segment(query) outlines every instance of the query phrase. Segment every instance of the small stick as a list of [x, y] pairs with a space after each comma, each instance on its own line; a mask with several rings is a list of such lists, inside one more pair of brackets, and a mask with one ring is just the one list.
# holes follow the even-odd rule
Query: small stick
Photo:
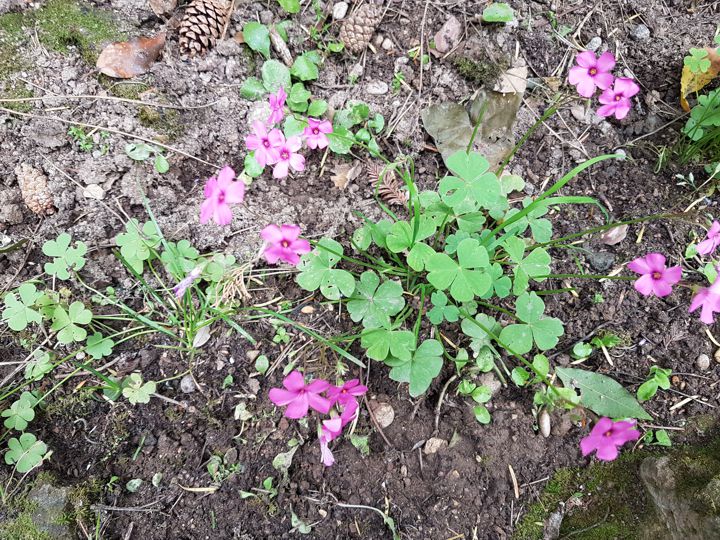
[[78, 100], [86, 99], [99, 100], [108, 100], [158, 108], [163, 108], [181, 110], [187, 110], [207, 108], [217, 104], [217, 100], [207, 104], [195, 106], [189, 106], [166, 104], [153, 102], [149, 102], [114, 96], [84, 95], [47, 95], [47, 96], [16, 98], [4, 98], [0, 97], [0, 103], [16, 103], [38, 101], [49, 99], [55, 99]]
[[435, 412], [435, 429], [433, 435], [437, 435], [439, 431], [439, 422], [442, 405], [445, 395], [449, 386], [453, 382], [457, 379], [457, 375], [453, 375], [446, 383], [443, 387], [440, 394], [436, 407]]
[[370, 407], [366, 396], [363, 396], [363, 400], [373, 423], [383, 439], [388, 446], [395, 449], [395, 447], [388, 439], [384, 433], [377, 420], [371, 408]]
[[515, 497], [517, 500], [520, 497], [518, 481], [513, 468], [510, 464], [508, 464], [508, 468], [513, 486]]

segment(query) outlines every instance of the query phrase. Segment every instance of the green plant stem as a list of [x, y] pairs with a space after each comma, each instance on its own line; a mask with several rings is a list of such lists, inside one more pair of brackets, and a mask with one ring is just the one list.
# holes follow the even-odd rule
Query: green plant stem
[[594, 274], [549, 274], [547, 275], [539, 276], [533, 279], [547, 279], [545, 278], [556, 279], [576, 278], [580, 279], [602, 279], [626, 281], [632, 281], [637, 280], [637, 276], [614, 276]]

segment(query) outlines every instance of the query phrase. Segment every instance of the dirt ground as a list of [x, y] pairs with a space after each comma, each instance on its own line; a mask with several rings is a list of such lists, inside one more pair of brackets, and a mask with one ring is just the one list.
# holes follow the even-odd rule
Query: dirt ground
[[[290, 344], [274, 344], [274, 328], [265, 321], [247, 325], [256, 345], [232, 333], [216, 332], [195, 359], [193, 374], [201, 387], [184, 394], [177, 379], [160, 384], [157, 391], [181, 405], [154, 399], [146, 406], [107, 402], [69, 383], [32, 427], [55, 453], [44, 467], [64, 486], [96, 481], [93, 504], [102, 511], [104, 538], [183, 539], [269, 539], [294, 537], [291, 511], [312, 527], [308, 539], [392, 538], [377, 509], [393, 517], [402, 538], [508, 539], [554, 470], [586, 464], [577, 447], [586, 430], [556, 415], [550, 438], [540, 435], [532, 411], [532, 391], [509, 386], [500, 388], [491, 401], [492, 424], [481, 427], [464, 400], [448, 392], [435, 434], [435, 407], [442, 387], [453, 372], [447, 365], [425, 396], [416, 401], [387, 377], [387, 368], [375, 362], [367, 371], [351, 366], [351, 374], [369, 382], [369, 402], [390, 404], [396, 419], [379, 434], [363, 405], [355, 434], [369, 435], [369, 455], [363, 457], [346, 439], [336, 445], [334, 467], [322, 466], [311, 426], [288, 423], [266, 397], [282, 380], [282, 364], [267, 377], [252, 375], [255, 352], [269, 356], [271, 365], [289, 350], [300, 350], [293, 360], [310, 372], [329, 372], [337, 361], [291, 330]], [[33, 95], [90, 96], [69, 100], [59, 97], [29, 104], [22, 117], [0, 110], [0, 232], [14, 241], [31, 238], [29, 247], [0, 257], [0, 291], [40, 274], [41, 243], [65, 230], [90, 246], [85, 278], [96, 286], [132, 287], [132, 282], [109, 249], [126, 216], [146, 219], [137, 184], [145, 189], [158, 222], [169, 239], [187, 238], [199, 249], [252, 258], [260, 246], [259, 230], [269, 223], [298, 223], [310, 238], [327, 235], [346, 240], [361, 221], [354, 212], [380, 217], [371, 184], [362, 176], [340, 191], [329, 178], [342, 157], [311, 154], [305, 171], [278, 182], [266, 175], [254, 181], [228, 229], [198, 223], [204, 179], [225, 163], [241, 170], [245, 136], [258, 105], [240, 98], [239, 89], [245, 78], [258, 74], [260, 61], [233, 38], [246, 20], [279, 21], [286, 17], [277, 4], [238, 1], [225, 39], [205, 57], [181, 60], [173, 34], [161, 59], [143, 76], [129, 84], [101, 78], [75, 46], [62, 53], [44, 46], [30, 33], [22, 52], [27, 64], [10, 78]], [[679, 116], [679, 76], [686, 49], [714, 36], [717, 3], [670, 0], [590, 2], [512, 2], [518, 22], [507, 25], [480, 25], [477, 18], [486, 2], [394, 0], [376, 31], [392, 43], [354, 58], [347, 53], [329, 55], [310, 91], [339, 109], [347, 100], [363, 100], [395, 129], [380, 144], [387, 156], [414, 156], [420, 187], [433, 187], [445, 169], [422, 125], [420, 111], [434, 102], [467, 100], [478, 86], [459, 75], [452, 58], [436, 58], [422, 71], [406, 52], [434, 35], [452, 14], [465, 26], [465, 41], [478, 43], [487, 54], [523, 58], [534, 80], [564, 79], [577, 49], [597, 38], [617, 55], [619, 70], [631, 74], [643, 88], [628, 118], [623, 122], [593, 118], [580, 100], [566, 106], [534, 133], [510, 164], [511, 171], [522, 176], [535, 194], [586, 158], [622, 149], [628, 159], [601, 163], [580, 176], [562, 193], [597, 196], [617, 219], [683, 211], [696, 197], [674, 177], [693, 171], [672, 166], [657, 171], [658, 152], [673, 141], [681, 122], [664, 127]], [[653, 364], [673, 368], [673, 388], [645, 404], [656, 425], [682, 429], [692, 416], [717, 413], [720, 365], [713, 361], [705, 372], [695, 364], [699, 354], [713, 355], [716, 348], [698, 317], [687, 313], [691, 292], [685, 289], [665, 299], [639, 297], [627, 281], [574, 281], [578, 295], [557, 295], [547, 301], [549, 314], [565, 321], [566, 334], [552, 357], [553, 365], [567, 365], [572, 344], [602, 329], [623, 336], [623, 344], [611, 350], [614, 367], [597, 353], [583, 367], [611, 375], [633, 392]], [[625, 241], [609, 247], [594, 237], [568, 251], [555, 253], [555, 272], [608, 272], [645, 253], [657, 249], [679, 262], [692, 234], [702, 234], [696, 216], [715, 213], [716, 197], [697, 204], [695, 215], [631, 226]], [[253, 304], [278, 299], [294, 302], [294, 319], [329, 336], [351, 329], [350, 320], [301, 291], [287, 275], [268, 279], [253, 292]], [[67, 135], [68, 126], [46, 116], [106, 127], [164, 142], [185, 154], [169, 152], [170, 172], [159, 175], [147, 164], [133, 162], [122, 150], [129, 138], [113, 132], [86, 153]], [[139, 368], [148, 380], [163, 380], [187, 369], [187, 358], [149, 343], [129, 342], [117, 349], [114, 370], [123, 376]], [[26, 162], [47, 172], [58, 212], [40, 221], [23, 205], [13, 170]], [[108, 11], [126, 35], [149, 35], [165, 26], [143, 0], [96, 0], [86, 8]], [[601, 224], [603, 216], [585, 206], [572, 206], [551, 214], [556, 237]], [[294, 54], [313, 48], [307, 29], [315, 23], [315, 9], [333, 10], [320, 0], [291, 17], [290, 48]], [[540, 84], [526, 94], [515, 126], [520, 136], [548, 106], [555, 90]], [[152, 121], [138, 104], [91, 98], [139, 86], [139, 100], [180, 104], [180, 109], [153, 110]], [[212, 491], [206, 464], [212, 455], [223, 456], [238, 469]], [[15, 335], [0, 327], [0, 360], [21, 361], [26, 355]], [[403, 71], [407, 85], [380, 95], [367, 93], [369, 84], [380, 81], [390, 84], [396, 71]], [[274, 457], [289, 450], [289, 440], [301, 441], [285, 478], [273, 466]], [[272, 475], [278, 496], [240, 497]], [[433, 454], [423, 452], [424, 442], [434, 436], [451, 443]], [[102, 201], [83, 196], [83, 189], [92, 183], [102, 187]], [[237, 421], [232, 413], [242, 401], [253, 417]], [[123, 489], [128, 479], [145, 480], [135, 494]], [[357, 63], [363, 68], [361, 77], [351, 85], [347, 77]], [[42, 1], [28, 7], [21, 1], [16, 9], [42, 9]], [[557, 279], [546, 287], [557, 290], [567, 284]], [[699, 398], [673, 409], [687, 395]], [[150, 481], [158, 472], [163, 476], [157, 488]], [[119, 489], [105, 487], [115, 475]], [[517, 476], [517, 496], [508, 468]], [[235, 383], [223, 388], [229, 374]], [[337, 22], [327, 32], [337, 35]]]

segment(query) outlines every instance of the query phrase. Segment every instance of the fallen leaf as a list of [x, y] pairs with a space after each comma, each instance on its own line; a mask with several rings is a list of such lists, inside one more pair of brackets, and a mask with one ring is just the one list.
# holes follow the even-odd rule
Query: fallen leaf
[[164, 46], [167, 33], [163, 31], [150, 38], [138, 37], [125, 42], [118, 42], [108, 45], [99, 56], [96, 66], [103, 74], [114, 78], [129, 79], [146, 73], [158, 57]]
[[621, 242], [626, 238], [628, 230], [628, 225], [626, 224], [611, 228], [600, 235], [600, 240], [603, 244], [611, 246], [615, 245]]
[[462, 28], [461, 24], [456, 17], [451, 16], [435, 35], [434, 40], [436, 50], [441, 53], [446, 53], [453, 49], [459, 42], [462, 35]]
[[331, 177], [335, 187], [342, 190], [346, 188], [349, 183], [356, 178], [357, 178], [362, 170], [362, 163], [356, 162], [353, 164], [344, 164], [342, 163], [335, 166], [332, 172], [334, 173]]
[[697, 92], [703, 88], [713, 80], [720, 72], [720, 57], [714, 48], [708, 47], [704, 49], [709, 53], [707, 58], [712, 63], [707, 72], [703, 73], [693, 73], [689, 66], [684, 66], [682, 71], [681, 82], [680, 102], [683, 109], [688, 113], [691, 109], [685, 97], [691, 94]]
[[525, 92], [527, 85], [528, 70], [526, 66], [517, 66], [509, 69], [501, 74], [493, 89], [495, 91], [504, 94], [511, 93], [518, 94], [522, 94]]

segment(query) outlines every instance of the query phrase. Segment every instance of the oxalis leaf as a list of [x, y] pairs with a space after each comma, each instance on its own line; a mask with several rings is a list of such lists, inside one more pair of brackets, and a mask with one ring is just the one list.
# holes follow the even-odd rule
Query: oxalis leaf
[[5, 308], [2, 313], [2, 319], [7, 322], [11, 330], [18, 331], [22, 331], [31, 323], [40, 323], [42, 320], [42, 315], [37, 311], [32, 308], [35, 304], [42, 294], [36, 288], [34, 284], [27, 282], [20, 285], [18, 289], [19, 298], [13, 293], [8, 293], [5, 297]]
[[75, 242], [75, 247], [70, 247], [72, 239], [68, 233], [61, 233], [56, 239], [45, 242], [42, 247], [42, 252], [49, 257], [53, 257], [53, 261], [44, 265], [45, 272], [62, 280], [68, 280], [70, 276], [69, 270], [72, 269], [76, 271], [82, 269], [85, 264], [85, 260], [84, 256], [87, 251], [87, 246], [82, 242]]
[[384, 361], [389, 355], [403, 362], [409, 362], [416, 347], [415, 336], [411, 331], [405, 330], [394, 331], [384, 328], [364, 330], [361, 336], [361, 346], [366, 349], [366, 355], [373, 360]]
[[393, 366], [389, 374], [390, 378], [398, 382], [408, 382], [410, 385], [409, 390], [410, 396], [417, 397], [424, 393], [441, 370], [443, 361], [442, 356], [444, 350], [441, 343], [434, 339], [430, 339], [423, 342], [417, 349], [410, 360], [404, 362], [397, 359], [386, 360], [386, 364]]
[[269, 29], [264, 25], [253, 21], [245, 24], [242, 31], [243, 37], [247, 45], [253, 50], [261, 53], [266, 59], [270, 59], [270, 44]]
[[295, 281], [305, 290], [312, 291], [319, 289], [326, 298], [332, 300], [338, 300], [343, 296], [348, 297], [352, 295], [355, 289], [355, 278], [347, 271], [333, 268], [343, 255], [343, 247], [337, 242], [328, 238], [323, 238], [318, 242], [318, 246], [313, 252], [303, 255], [298, 267], [300, 273]]
[[452, 171], [455, 176], [447, 176], [440, 181], [439, 190], [442, 201], [452, 208], [461, 206], [466, 199], [471, 198], [484, 208], [490, 208], [497, 204], [498, 200], [502, 198], [500, 183], [495, 174], [489, 171], [489, 162], [477, 152], [467, 153], [461, 150], [450, 156], [447, 161], [448, 168]]
[[362, 323], [365, 328], [390, 327], [390, 317], [395, 315], [403, 309], [405, 303], [402, 286], [394, 281], [386, 281], [380, 284], [380, 280], [375, 272], [369, 270], [362, 273], [353, 298], [347, 302], [347, 307], [353, 321]]
[[557, 367], [556, 372], [566, 388], [577, 388], [580, 392], [582, 405], [599, 415], [614, 418], [632, 418], [644, 420], [652, 420], [652, 418], [626, 389], [612, 378], [598, 373], [574, 368], [563, 368]]
[[464, 302], [472, 300], [476, 296], [480, 296], [486, 293], [492, 284], [492, 278], [482, 270], [489, 267], [489, 257], [486, 249], [479, 245], [479, 240], [472, 238], [468, 238], [458, 243], [457, 254], [458, 260], [457, 262], [445, 253], [436, 253], [426, 259], [425, 266], [429, 273], [427, 279], [433, 286], [440, 290], [450, 289], [451, 296], [458, 302]]

